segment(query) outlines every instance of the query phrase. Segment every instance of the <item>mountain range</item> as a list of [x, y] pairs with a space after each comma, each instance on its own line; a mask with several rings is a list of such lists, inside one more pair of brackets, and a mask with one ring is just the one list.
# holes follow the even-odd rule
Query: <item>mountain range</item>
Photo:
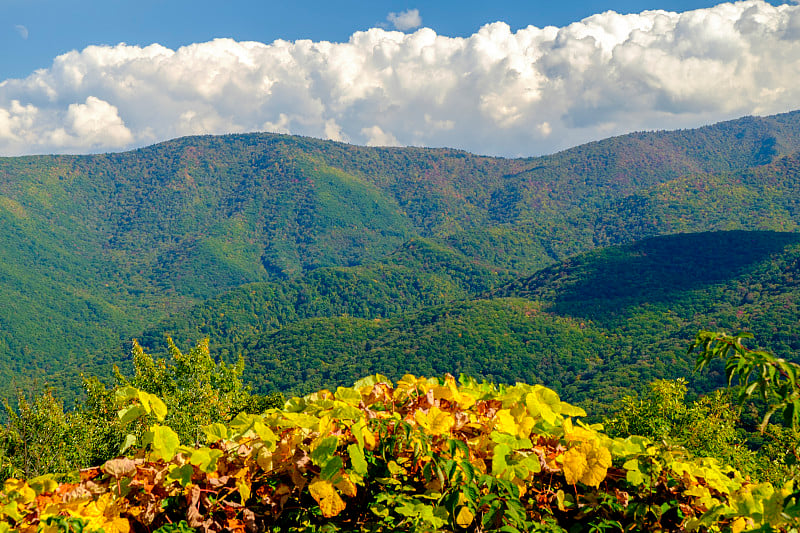
[[[73, 396], [79, 389], [78, 373], [110, 374], [111, 364], [125, 364], [129, 340], [135, 337], [150, 351], [162, 350], [166, 333], [183, 346], [207, 335], [221, 358], [246, 357], [248, 378], [257, 390], [299, 393], [379, 370], [389, 374], [465, 372], [495, 380], [539, 380], [575, 401], [607, 403], [650, 379], [688, 374], [691, 364], [684, 352], [698, 328], [751, 329], [762, 343], [787, 356], [797, 349], [798, 229], [800, 214], [800, 111], [768, 117], [749, 117], [692, 130], [636, 133], [579, 146], [550, 156], [519, 159], [492, 158], [449, 149], [361, 147], [307, 138], [263, 133], [182, 138], [126, 153], [79, 156], [33, 156], [0, 159], [0, 376], [0, 391], [51, 384]], [[719, 382], [718, 370], [696, 383], [701, 390]]]

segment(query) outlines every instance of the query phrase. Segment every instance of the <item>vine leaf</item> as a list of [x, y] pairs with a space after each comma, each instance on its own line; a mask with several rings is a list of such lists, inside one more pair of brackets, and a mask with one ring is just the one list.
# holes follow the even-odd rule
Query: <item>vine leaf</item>
[[145, 440], [152, 445], [152, 453], [155, 458], [167, 461], [171, 459], [175, 454], [180, 444], [180, 440], [176, 432], [167, 426], [153, 425], [145, 435]]
[[345, 509], [346, 505], [335, 489], [334, 485], [330, 481], [324, 480], [320, 478], [316, 478], [309, 486], [309, 490], [312, 496], [318, 503], [324, 517], [329, 518], [337, 515]]
[[583, 442], [580, 446], [571, 448], [565, 453], [563, 461], [563, 470], [567, 482], [574, 485], [579, 481], [588, 486], [598, 487], [605, 477], [612, 462], [610, 451], [602, 446], [597, 446], [592, 442]]

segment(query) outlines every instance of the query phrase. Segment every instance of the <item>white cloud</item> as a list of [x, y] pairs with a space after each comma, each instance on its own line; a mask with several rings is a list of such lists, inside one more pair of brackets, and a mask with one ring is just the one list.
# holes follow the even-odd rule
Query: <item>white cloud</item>
[[74, 103], [69, 105], [63, 121], [66, 127], [59, 127], [48, 133], [48, 140], [50, 145], [57, 148], [71, 150], [79, 150], [84, 149], [95, 150], [129, 145], [133, 140], [133, 136], [118, 114], [118, 109], [107, 102], [93, 96], [88, 96], [83, 104]]
[[418, 9], [410, 9], [399, 13], [391, 12], [387, 17], [387, 21], [393, 25], [396, 30], [405, 31], [420, 27], [422, 24], [422, 20], [420, 15]]
[[368, 146], [397, 146], [401, 144], [398, 141], [395, 136], [388, 132], [384, 132], [382, 128], [378, 125], [374, 125], [367, 128], [362, 128], [361, 133], [366, 139], [365, 144]]
[[492, 23], [467, 38], [450, 38], [425, 27], [409, 34], [375, 28], [352, 35], [348, 42], [276, 41], [270, 44], [222, 39], [172, 50], [161, 46], [92, 46], [57, 57], [49, 68], [38, 70], [25, 78], [0, 81], [0, 154], [91, 151], [128, 148], [183, 135], [263, 130], [314, 136], [362, 144], [451, 146], [489, 154], [530, 155], [550, 152], [587, 141], [635, 130], [689, 127], [749, 114], [767, 114], [800, 108], [800, 5], [773, 6], [763, 1], [745, 1], [682, 13], [651, 11], [628, 15], [606, 12], [561, 28], [529, 26], [513, 33], [506, 23]]
[[27, 27], [23, 25], [15, 25], [15, 29], [19, 35], [23, 40], [27, 40], [29, 36], [29, 31]]

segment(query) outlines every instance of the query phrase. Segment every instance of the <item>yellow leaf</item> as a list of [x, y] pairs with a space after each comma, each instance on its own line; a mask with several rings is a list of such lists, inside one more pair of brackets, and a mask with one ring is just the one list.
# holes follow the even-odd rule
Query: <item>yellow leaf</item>
[[747, 522], [744, 517], [740, 517], [732, 522], [730, 526], [732, 533], [739, 533], [744, 530], [748, 526]]
[[309, 486], [310, 493], [319, 505], [324, 517], [329, 518], [337, 515], [343, 511], [346, 505], [339, 495], [336, 491], [333, 484], [329, 481], [317, 477]]
[[573, 484], [579, 481], [586, 485], [597, 487], [605, 479], [608, 467], [612, 464], [610, 451], [602, 446], [595, 446], [595, 442], [583, 442], [580, 446], [571, 448], [564, 456], [563, 463], [563, 472], [568, 483]]
[[430, 434], [435, 436], [449, 433], [455, 422], [452, 413], [440, 410], [437, 406], [432, 406], [427, 413], [421, 410], [416, 411], [415, 415], [415, 419], [420, 426], [427, 430]]
[[241, 499], [243, 503], [247, 501], [250, 497], [251, 493], [251, 489], [250, 484], [247, 480], [242, 479], [238, 479], [236, 483], [239, 492], [241, 496]]
[[583, 483], [590, 486], [599, 487], [600, 483], [606, 478], [608, 468], [612, 465], [612, 459], [610, 451], [606, 448], [601, 446], [595, 447], [589, 443], [584, 443], [583, 447], [588, 447], [587, 456], [588, 470], [581, 479]]
[[526, 494], [527, 490], [527, 485], [525, 481], [526, 480], [521, 479], [514, 477], [511, 482], [515, 485], [516, 485], [519, 491], [519, 496], [520, 498], [524, 496]]
[[516, 435], [521, 438], [528, 438], [536, 422], [534, 418], [528, 415], [527, 410], [524, 405], [520, 404], [511, 409], [511, 414], [517, 423], [517, 428]]
[[357, 490], [355, 484], [351, 481], [346, 473], [341, 473], [341, 475], [334, 485], [336, 489], [343, 494], [351, 497], [355, 496]]
[[364, 427], [362, 435], [363, 433], [364, 445], [365, 449], [372, 450], [376, 448], [377, 442], [376, 438], [369, 428]]
[[23, 480], [19, 480], [10, 478], [4, 482], [4, 492], [11, 495], [12, 499], [24, 504], [29, 503], [35, 499], [37, 493]]
[[432, 388], [435, 398], [442, 399], [450, 401], [457, 402], [457, 396], [454, 395], [452, 390], [445, 386], [441, 386], [437, 385]]
[[79, 517], [88, 520], [89, 530], [101, 529], [108, 533], [128, 533], [130, 530], [130, 522], [125, 518], [119, 517], [123, 510], [121, 502], [115, 501], [113, 495], [109, 493], [105, 493], [99, 497], [96, 501], [90, 501], [77, 507], [76, 511], [70, 511], [70, 515]]
[[586, 455], [578, 448], [572, 448], [565, 453], [563, 460], [563, 470], [567, 483], [575, 485], [580, 480], [588, 466]]
[[509, 409], [500, 409], [495, 416], [495, 429], [500, 432], [509, 434], [516, 435], [518, 431], [518, 426], [517, 422]]
[[270, 472], [273, 468], [273, 453], [268, 450], [266, 446], [263, 446], [258, 449], [256, 458], [256, 462], [261, 469], [265, 472]]
[[240, 469], [234, 476], [236, 479], [236, 485], [239, 492], [241, 496], [242, 503], [245, 503], [250, 497], [251, 493], [251, 489], [250, 482], [247, 478], [249, 477], [249, 471], [246, 469]]
[[456, 519], [456, 523], [462, 528], [466, 528], [472, 523], [474, 519], [474, 515], [468, 507], [461, 507], [457, 515]]
[[130, 529], [130, 524], [128, 519], [121, 517], [117, 516], [106, 520], [102, 528], [106, 533], [129, 533]]

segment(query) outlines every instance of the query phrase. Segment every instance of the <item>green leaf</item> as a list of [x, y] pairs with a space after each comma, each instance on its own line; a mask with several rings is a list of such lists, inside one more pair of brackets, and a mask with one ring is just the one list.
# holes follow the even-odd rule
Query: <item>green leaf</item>
[[152, 445], [152, 455], [157, 459], [168, 461], [173, 458], [180, 444], [179, 436], [170, 428], [166, 426], [152, 425], [146, 435], [146, 440]]
[[367, 474], [368, 470], [368, 463], [367, 463], [362, 449], [357, 444], [353, 443], [347, 446], [348, 454], [350, 458], [352, 466], [355, 472], [363, 476]]
[[19, 512], [18, 505], [16, 501], [12, 501], [4, 506], [0, 507], [0, 515], [4, 515], [12, 519], [16, 522], [21, 521], [25, 516]]
[[206, 473], [210, 473], [216, 470], [217, 461], [225, 454], [221, 450], [208, 448], [209, 447], [202, 447], [191, 451], [189, 460], [191, 464], [196, 465], [202, 471]]
[[46, 475], [41, 475], [28, 480], [29, 486], [38, 494], [50, 493], [58, 487], [58, 483], [51, 474], [44, 474]]
[[118, 411], [118, 416], [122, 425], [125, 425], [145, 415], [146, 411], [141, 405], [135, 404], [124, 408]]
[[118, 453], [122, 454], [132, 446], [133, 446], [137, 443], [137, 439], [135, 435], [131, 434], [127, 434], [121, 447]]
[[293, 397], [286, 401], [284, 407], [284, 411], [292, 413], [298, 413], [304, 411], [306, 407], [306, 401], [301, 398]]
[[252, 431], [272, 450], [275, 449], [277, 438], [271, 429], [263, 422], [263, 418], [257, 415], [252, 427]]
[[506, 444], [511, 450], [524, 449], [529, 449], [534, 446], [529, 438], [517, 438], [516, 436], [505, 433], [495, 431], [490, 434], [490, 439], [497, 444]]
[[357, 390], [352, 388], [348, 388], [338, 387], [336, 392], [334, 396], [337, 400], [341, 401], [353, 406], [357, 406], [361, 403], [362, 399], [361, 393]]
[[324, 465], [335, 453], [338, 446], [338, 439], [334, 436], [329, 436], [321, 440], [311, 452], [310, 456], [316, 465]]
[[492, 459], [492, 474], [497, 475], [502, 475], [508, 467], [506, 458], [511, 452], [511, 448], [505, 444], [500, 444], [495, 446]]
[[182, 487], [186, 487], [191, 481], [192, 476], [194, 472], [192, 465], [186, 464], [179, 467], [172, 469], [169, 473], [167, 477], [172, 480], [178, 481]]
[[354, 387], [357, 388], [373, 387], [375, 385], [381, 383], [385, 383], [392, 387], [392, 381], [387, 377], [383, 375], [379, 374], [368, 376], [359, 380], [354, 383]]
[[363, 420], [361, 420], [355, 424], [351, 427], [351, 431], [356, 439], [360, 449], [365, 449], [365, 442], [364, 431], [366, 428], [366, 422]]
[[321, 469], [320, 476], [322, 479], [329, 480], [333, 479], [343, 468], [343, 462], [340, 456], [334, 456], [328, 461], [324, 465]]
[[229, 433], [227, 427], [221, 423], [217, 422], [203, 427], [202, 429], [206, 436], [207, 443], [211, 444], [217, 442], [221, 440], [227, 440], [229, 437]]
[[129, 401], [134, 399], [138, 399], [139, 395], [139, 390], [131, 386], [126, 386], [120, 388], [116, 390], [114, 394], [115, 404], [119, 406]]
[[157, 417], [158, 421], [163, 421], [167, 413], [167, 408], [163, 401], [155, 395], [143, 391], [139, 391], [138, 396], [143, 406], [148, 413], [153, 413]]

